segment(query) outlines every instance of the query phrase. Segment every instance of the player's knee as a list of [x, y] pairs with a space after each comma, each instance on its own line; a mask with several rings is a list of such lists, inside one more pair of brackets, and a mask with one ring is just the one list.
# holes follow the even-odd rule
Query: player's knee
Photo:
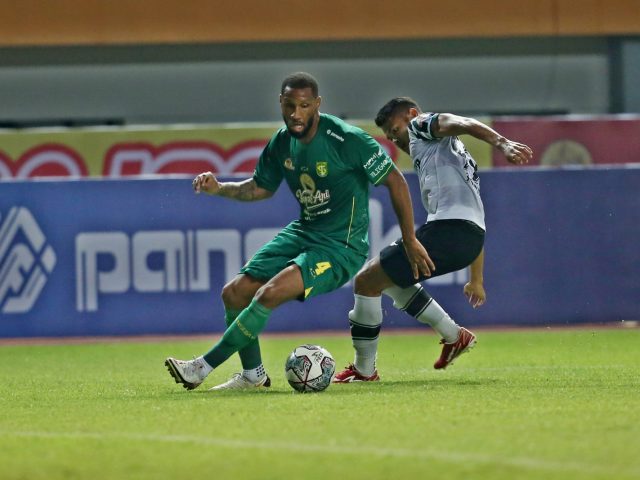
[[237, 278], [228, 283], [223, 287], [221, 296], [225, 306], [229, 308], [244, 308], [250, 300], [250, 296], [244, 290]]
[[376, 281], [376, 268], [373, 261], [368, 261], [354, 278], [354, 290], [356, 294], [365, 295], [375, 295], [377, 290]]
[[273, 308], [277, 305], [281, 303], [281, 299], [282, 293], [280, 288], [276, 285], [272, 283], [267, 283], [260, 288], [256, 293], [255, 298], [259, 303], [268, 308]]
[[354, 292], [358, 294], [362, 294], [362, 290], [365, 288], [366, 284], [366, 273], [362, 269], [354, 278]]
[[236, 289], [233, 281], [224, 285], [221, 295], [222, 300], [224, 304], [228, 306], [234, 304], [234, 300], [236, 299]]

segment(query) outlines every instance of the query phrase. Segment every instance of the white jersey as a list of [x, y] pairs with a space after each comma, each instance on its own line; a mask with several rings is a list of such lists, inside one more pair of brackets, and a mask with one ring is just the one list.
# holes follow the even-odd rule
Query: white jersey
[[426, 113], [413, 118], [408, 126], [410, 154], [416, 171], [419, 177], [422, 201], [428, 215], [427, 222], [449, 219], [459, 219], [471, 221], [486, 231], [484, 209], [480, 194], [479, 178], [477, 174], [477, 165], [460, 140], [456, 136], [439, 138], [432, 133], [432, 124], [437, 117], [438, 113]]

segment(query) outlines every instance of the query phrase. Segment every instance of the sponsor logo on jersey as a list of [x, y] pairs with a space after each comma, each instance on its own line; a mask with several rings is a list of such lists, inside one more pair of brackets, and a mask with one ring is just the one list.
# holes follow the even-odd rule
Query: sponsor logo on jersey
[[327, 176], [328, 174], [328, 162], [324, 161], [322, 162], [316, 162], [316, 172], [318, 176], [323, 178]]
[[376, 152], [365, 162], [364, 168], [368, 168], [378, 159], [384, 156], [385, 156], [385, 154], [381, 148]]
[[372, 176], [375, 177], [385, 170], [391, 162], [391, 160], [387, 157], [378, 165], [376, 167], [371, 173]]
[[0, 311], [4, 314], [29, 312], [38, 298], [56, 264], [57, 258], [53, 248], [47, 244], [47, 240], [32, 214], [24, 207], [14, 207], [9, 212], [0, 227]]
[[[311, 176], [305, 173], [300, 175], [300, 183], [302, 187], [302, 192], [299, 194], [301, 195], [306, 192], [315, 192], [316, 189], [315, 182]], [[298, 198], [298, 193], [301, 190], [296, 191], [296, 195]]]
[[300, 176], [300, 184], [302, 188], [296, 190], [295, 195], [296, 197], [304, 208], [304, 214], [306, 219], [309, 220], [317, 215], [329, 213], [330, 209], [327, 209], [320, 211], [315, 210], [321, 207], [327, 205], [330, 200], [330, 193], [328, 189], [322, 191], [316, 189], [315, 182], [311, 176], [305, 173]]
[[291, 159], [292, 158], [287, 158], [284, 162], [284, 167], [290, 170], [295, 170], [295, 168]]
[[337, 139], [342, 142], [344, 142], [344, 138], [332, 131], [333, 130], [328, 129], [326, 134]]

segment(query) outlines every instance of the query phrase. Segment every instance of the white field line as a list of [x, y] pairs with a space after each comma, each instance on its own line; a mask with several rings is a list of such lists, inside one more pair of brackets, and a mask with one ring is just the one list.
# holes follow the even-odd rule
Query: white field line
[[233, 448], [263, 450], [274, 450], [290, 452], [317, 453], [336, 455], [349, 455], [400, 458], [409, 458], [440, 461], [457, 464], [462, 463], [471, 463], [503, 466], [528, 470], [538, 470], [556, 472], [575, 472], [586, 476], [595, 475], [626, 475], [630, 477], [640, 476], [640, 468], [619, 469], [582, 462], [558, 462], [528, 457], [508, 457], [473, 453], [455, 452], [445, 452], [427, 448], [423, 449], [389, 448], [370, 446], [321, 445], [266, 441], [253, 441], [196, 436], [176, 435], [158, 435], [125, 433], [53, 432], [24, 431], [18, 432], [0, 431], [0, 437], [85, 440], [95, 440], [99, 441], [122, 440], [169, 443], [192, 443], [201, 446], [206, 445], [224, 448]]

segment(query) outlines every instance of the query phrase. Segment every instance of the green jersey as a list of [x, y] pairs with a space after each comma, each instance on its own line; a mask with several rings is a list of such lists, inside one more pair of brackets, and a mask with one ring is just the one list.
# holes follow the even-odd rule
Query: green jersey
[[327, 114], [320, 114], [319, 126], [316, 134], [309, 144], [305, 144], [290, 135], [285, 126], [276, 132], [262, 153], [253, 177], [259, 187], [275, 192], [284, 178], [300, 206], [300, 218], [295, 222], [302, 232], [317, 236], [329, 242], [353, 249], [364, 256], [368, 256], [369, 192], [369, 182], [378, 186], [395, 167], [392, 161], [376, 140], [359, 128], [350, 125], [338, 118]]

